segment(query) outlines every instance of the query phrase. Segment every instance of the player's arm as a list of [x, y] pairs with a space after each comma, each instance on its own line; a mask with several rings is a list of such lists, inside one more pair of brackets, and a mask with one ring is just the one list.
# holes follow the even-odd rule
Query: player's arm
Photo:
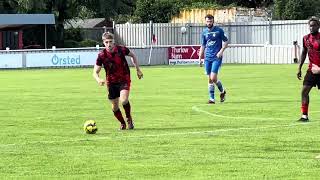
[[203, 64], [202, 59], [205, 49], [206, 43], [207, 42], [204, 34], [202, 32], [201, 37], [201, 43], [199, 53], [199, 64], [201, 68], [202, 66], [202, 62]]
[[102, 66], [95, 65], [93, 71], [93, 76], [99, 85], [102, 86], [106, 83], [105, 82], [104, 80], [100, 78], [99, 74], [102, 68]]
[[130, 51], [128, 55], [129, 57], [130, 55], [131, 61], [133, 65], [136, 69], [138, 78], [140, 79], [144, 76], [143, 75], [142, 71], [141, 71], [139, 66], [138, 63], [136, 55], [132, 52]]
[[298, 45], [297, 41], [293, 41], [294, 49], [294, 57], [293, 61], [294, 63], [298, 63], [298, 58], [300, 50], [300, 46]]
[[223, 41], [222, 43], [222, 47], [218, 53], [217, 52], [217, 57], [220, 58], [222, 57], [225, 50], [228, 46], [228, 41]]
[[302, 52], [300, 56], [300, 63], [298, 68], [297, 77], [300, 81], [301, 79], [301, 70], [306, 58], [307, 52], [307, 48], [304, 43], [302, 50]]
[[225, 50], [228, 46], [229, 42], [228, 43], [228, 38], [224, 35], [224, 31], [221, 31], [222, 47], [219, 52], [218, 52], [216, 56], [219, 58], [222, 58], [223, 54]]
[[202, 66], [202, 62], [203, 64], [202, 59], [204, 53], [205, 47], [203, 46], [201, 46], [199, 52], [199, 64], [201, 68]]
[[314, 64], [312, 64], [311, 70], [313, 74], [320, 74], [320, 67], [318, 65]]

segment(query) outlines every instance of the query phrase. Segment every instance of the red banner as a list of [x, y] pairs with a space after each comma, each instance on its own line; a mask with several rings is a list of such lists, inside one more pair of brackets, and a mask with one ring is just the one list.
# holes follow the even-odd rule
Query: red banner
[[170, 65], [189, 64], [197, 64], [199, 63], [198, 58], [199, 58], [198, 53], [199, 55], [200, 46], [173, 46], [168, 48], [168, 57], [169, 63]]

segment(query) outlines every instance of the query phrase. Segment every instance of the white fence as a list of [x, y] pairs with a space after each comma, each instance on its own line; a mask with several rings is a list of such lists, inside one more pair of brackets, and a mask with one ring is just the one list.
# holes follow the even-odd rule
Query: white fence
[[[237, 23], [218, 24], [225, 32], [229, 39], [231, 44], [264, 44], [266, 43], [274, 45], [292, 45], [293, 41], [297, 41], [301, 45], [303, 36], [309, 32], [306, 20], [290, 20], [288, 21], [265, 21]], [[119, 24], [115, 25], [114, 33], [116, 34], [117, 40], [120, 43], [128, 46], [143, 47], [151, 45], [152, 34], [156, 35], [157, 41], [154, 46], [175, 45], [183, 45], [200, 44], [200, 37], [201, 33], [205, 27], [204, 24], [183, 24], [161, 23], [150, 23], [143, 24]], [[186, 31], [181, 31], [182, 26], [186, 28]]]
[[[90, 66], [94, 65], [98, 54], [99, 50], [95, 48], [74, 48], [70, 49], [42, 50], [24, 50], [20, 51], [16, 50], [10, 51], [0, 51], [0, 68], [23, 68], [46, 67], [73, 67]], [[251, 45], [231, 44], [225, 52], [223, 61], [226, 63], [236, 63], [245, 64], [249, 63], [254, 64], [289, 64], [293, 63], [294, 53], [294, 46], [287, 45], [283, 46], [273, 45]], [[131, 47], [130, 49], [137, 55], [140, 65], [167, 65], [168, 63], [168, 50], [171, 46], [155, 47], [152, 52], [151, 63], [148, 64], [148, 60], [150, 48], [139, 48]]]
[[292, 45], [257, 45], [251, 44], [253, 45], [230, 45], [229, 48], [225, 51], [224, 56], [224, 63], [230, 63], [251, 64], [290, 64], [294, 63], [293, 59], [295, 58], [294, 55], [294, 46]]

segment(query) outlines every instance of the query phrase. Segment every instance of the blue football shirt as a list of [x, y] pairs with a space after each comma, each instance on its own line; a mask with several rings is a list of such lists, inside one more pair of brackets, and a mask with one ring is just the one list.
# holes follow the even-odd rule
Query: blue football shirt
[[207, 28], [204, 29], [201, 35], [201, 44], [205, 49], [205, 60], [210, 61], [212, 61], [217, 58], [216, 56], [222, 47], [222, 41], [228, 41], [228, 39], [225, 35], [223, 30], [219, 27], [215, 26], [214, 25], [211, 29]]

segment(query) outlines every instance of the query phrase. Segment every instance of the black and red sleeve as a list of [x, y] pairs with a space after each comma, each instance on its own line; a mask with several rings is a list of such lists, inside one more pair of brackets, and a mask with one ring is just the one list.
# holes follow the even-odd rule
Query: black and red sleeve
[[121, 49], [124, 55], [128, 55], [130, 52], [130, 51], [127, 47], [123, 46], [122, 48], [121, 46]]
[[96, 65], [98, 66], [102, 66], [103, 62], [103, 58], [101, 56], [103, 55], [99, 54], [96, 60]]
[[306, 41], [308, 37], [304, 37], [303, 40], [303, 48], [307, 49], [305, 48], [307, 48], [306, 43]]

